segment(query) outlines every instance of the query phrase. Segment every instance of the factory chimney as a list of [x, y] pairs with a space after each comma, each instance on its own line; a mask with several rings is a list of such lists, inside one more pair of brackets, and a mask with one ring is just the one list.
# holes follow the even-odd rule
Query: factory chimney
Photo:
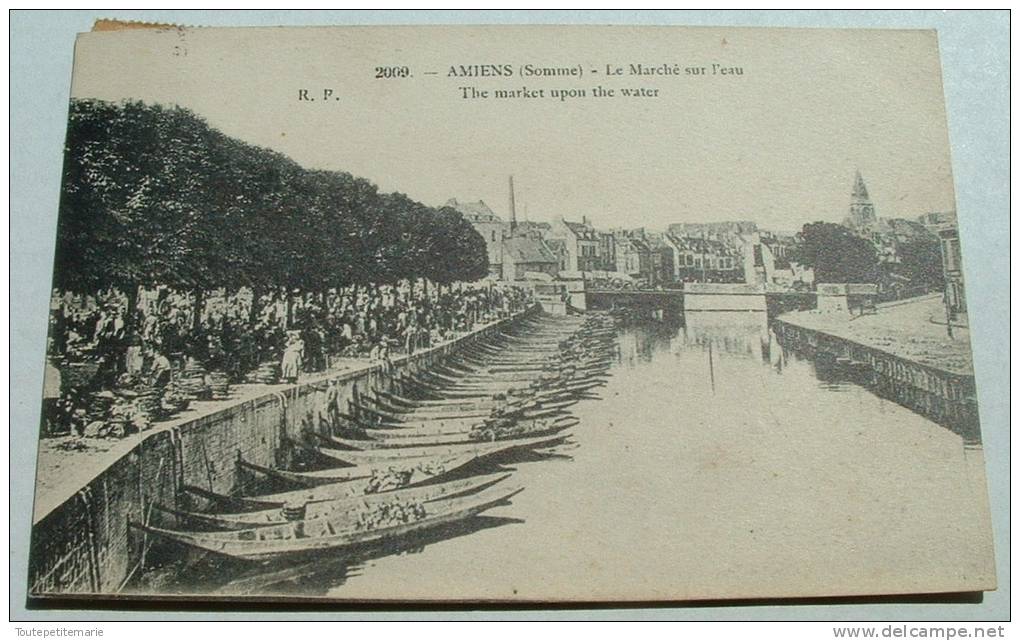
[[517, 223], [516, 216], [514, 190], [513, 175], [509, 176], [509, 201], [510, 223], [510, 231], [512, 235], [516, 230]]

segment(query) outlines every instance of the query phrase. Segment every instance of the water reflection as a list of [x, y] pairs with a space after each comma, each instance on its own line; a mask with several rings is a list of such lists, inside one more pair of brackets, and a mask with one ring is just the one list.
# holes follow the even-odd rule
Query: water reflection
[[687, 346], [697, 346], [715, 353], [721, 352], [731, 356], [769, 363], [772, 354], [767, 316], [764, 312], [760, 313], [748, 312], [698, 312], [687, 314], [685, 325], [679, 329], [677, 337], [672, 341], [672, 348], [675, 353]]
[[[968, 544], [985, 535], [982, 496], [976, 489], [983, 470], [979, 453], [970, 465], [960, 438], [926, 418], [877, 395], [837, 370], [783, 349], [763, 313], [704, 312], [687, 315], [686, 323], [645, 323], [620, 330], [618, 359], [600, 399], [584, 400], [573, 409], [581, 421], [569, 443], [514, 461], [514, 481], [527, 489], [510, 504], [406, 547], [381, 547], [350, 556], [326, 555], [264, 567], [210, 559], [180, 577], [181, 590], [228, 594], [308, 596], [347, 599], [468, 598], [597, 599], [773, 594], [777, 585], [794, 586], [800, 594], [825, 594], [884, 573], [907, 580], [929, 580], [932, 567], [916, 567], [916, 555], [939, 560], [947, 573], [969, 571]], [[941, 515], [961, 515], [950, 523]]]
[[[692, 377], [704, 379], [713, 395], [720, 394], [720, 385], [733, 392], [737, 401], [743, 385], [754, 385], [751, 374], [762, 375], [760, 365], [782, 376], [793, 358], [795, 370], [786, 382], [790, 386], [807, 385], [812, 388], [841, 395], [857, 395], [866, 391], [878, 399], [890, 400], [912, 411], [919, 409], [892, 394], [875, 380], [874, 372], [860, 364], [847, 364], [821, 355], [811, 357], [785, 349], [772, 329], [766, 312], [688, 312], [683, 319], [672, 323], [646, 323], [628, 328], [620, 337], [620, 364], [629, 367], [654, 362], [658, 352], [674, 354], [684, 370], [684, 378], [688, 380]], [[980, 432], [976, 420], [956, 420], [946, 417], [927, 417], [961, 436], [968, 447], [980, 447]], [[776, 400], [798, 395], [796, 391], [776, 388], [771, 392]], [[840, 404], [837, 397], [824, 402]]]

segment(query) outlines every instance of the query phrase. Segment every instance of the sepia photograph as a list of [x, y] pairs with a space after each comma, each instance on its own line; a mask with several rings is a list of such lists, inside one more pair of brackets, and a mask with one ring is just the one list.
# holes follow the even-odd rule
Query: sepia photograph
[[957, 208], [937, 34], [934, 30], [617, 26], [421, 26], [228, 28], [100, 23], [75, 43], [50, 297], [27, 580], [30, 600], [94, 599], [328, 603], [617, 603], [978, 593], [997, 589], [993, 536], [964, 271], [959, 221], [979, 214]]

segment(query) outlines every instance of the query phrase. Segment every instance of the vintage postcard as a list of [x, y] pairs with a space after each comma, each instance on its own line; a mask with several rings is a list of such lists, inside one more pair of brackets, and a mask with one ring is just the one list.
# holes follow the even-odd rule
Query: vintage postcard
[[369, 601], [667, 601], [974, 592], [996, 589], [994, 558], [937, 40], [934, 31], [643, 27], [154, 28], [82, 33], [76, 43], [57, 237], [28, 583], [32, 598], [72, 597]]

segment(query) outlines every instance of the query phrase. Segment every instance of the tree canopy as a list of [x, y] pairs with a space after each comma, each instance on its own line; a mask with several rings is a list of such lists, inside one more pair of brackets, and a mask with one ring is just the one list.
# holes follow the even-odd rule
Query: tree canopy
[[915, 286], [931, 290], [942, 289], [945, 285], [941, 253], [938, 238], [933, 236], [929, 238], [921, 238], [898, 244], [897, 253], [899, 260], [899, 264], [895, 266], [895, 271], [907, 279]]
[[59, 217], [54, 286], [62, 290], [89, 293], [112, 287], [120, 289], [161, 284], [183, 290], [252, 287], [283, 287], [314, 291], [359, 283], [390, 283], [424, 276], [440, 283], [483, 278], [488, 267], [484, 241], [458, 211], [428, 207], [401, 194], [380, 194], [373, 183], [344, 172], [306, 170], [284, 155], [225, 136], [189, 110], [134, 102], [112, 103], [94, 100], [74, 100], [70, 109]]
[[798, 236], [799, 243], [792, 257], [796, 262], [814, 269], [815, 281], [821, 283], [876, 283], [879, 275], [879, 260], [877, 251], [871, 242], [855, 234], [848, 228], [837, 224], [822, 222], [805, 224]]

